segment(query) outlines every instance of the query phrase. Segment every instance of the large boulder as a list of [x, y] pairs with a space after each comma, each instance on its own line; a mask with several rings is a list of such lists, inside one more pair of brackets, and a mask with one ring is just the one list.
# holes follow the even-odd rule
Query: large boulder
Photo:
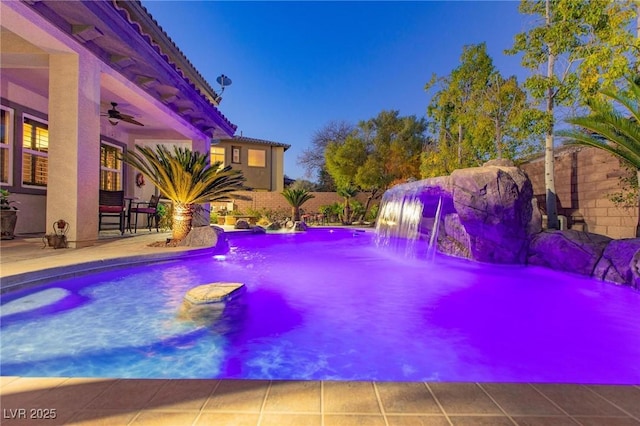
[[571, 272], [591, 276], [605, 249], [612, 239], [606, 236], [573, 230], [562, 231], [556, 230], [542, 232], [532, 237], [529, 247], [529, 253], [528, 260], [529, 264], [544, 266], [557, 270]]
[[379, 236], [383, 238], [398, 238], [431, 240], [431, 234], [437, 231], [438, 250], [444, 253], [484, 262], [515, 264], [526, 263], [528, 242], [532, 233], [539, 232], [539, 214], [534, 207], [532, 186], [527, 174], [507, 161], [493, 161], [482, 167], [455, 170], [450, 176], [433, 178], [397, 185], [384, 193], [376, 228]]
[[489, 165], [484, 167], [455, 170], [451, 175], [454, 207], [459, 217], [460, 222], [466, 231], [469, 241], [469, 250], [473, 259], [484, 262], [503, 263], [525, 263], [529, 236], [527, 231], [533, 215], [532, 199], [533, 191], [531, 182], [523, 171], [515, 167]]
[[640, 238], [613, 240], [608, 244], [595, 268], [593, 275], [594, 277], [602, 280], [619, 284], [628, 285], [636, 289], [640, 289]]
[[249, 221], [245, 219], [238, 219], [235, 224], [234, 227], [234, 229], [244, 229], [242, 230], [250, 229], [251, 227]]
[[193, 227], [187, 235], [178, 245], [182, 247], [223, 247], [227, 241], [223, 231], [218, 227], [213, 227], [208, 225], [206, 226]]

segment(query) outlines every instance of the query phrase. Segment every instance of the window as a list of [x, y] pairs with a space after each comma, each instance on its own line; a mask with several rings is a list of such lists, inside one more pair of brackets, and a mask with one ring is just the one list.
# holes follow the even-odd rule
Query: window
[[218, 170], [222, 169], [224, 167], [225, 163], [225, 151], [224, 147], [218, 147], [212, 146], [210, 150], [210, 161], [211, 165], [215, 164], [216, 162], [221, 164], [218, 168]]
[[13, 125], [13, 111], [8, 108], [0, 107], [0, 184], [12, 185], [12, 169]]
[[240, 155], [240, 147], [232, 147], [232, 163], [234, 163], [238, 164], [241, 162]]
[[22, 181], [23, 185], [27, 186], [46, 187], [48, 176], [48, 145], [49, 141], [48, 124], [23, 115], [22, 168]]
[[266, 151], [260, 150], [248, 149], [248, 166], [255, 167], [266, 167]]
[[102, 141], [100, 149], [100, 189], [103, 190], [112, 190], [110, 191], [122, 190], [122, 162], [120, 159], [123, 149], [119, 147]]

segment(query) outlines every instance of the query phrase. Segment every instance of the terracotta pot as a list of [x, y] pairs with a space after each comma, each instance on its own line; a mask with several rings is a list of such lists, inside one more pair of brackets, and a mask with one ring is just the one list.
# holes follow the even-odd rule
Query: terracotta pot
[[231, 215], [227, 215], [226, 217], [225, 215], [225, 220], [224, 224], [227, 225], [235, 225], [236, 221], [236, 217]]

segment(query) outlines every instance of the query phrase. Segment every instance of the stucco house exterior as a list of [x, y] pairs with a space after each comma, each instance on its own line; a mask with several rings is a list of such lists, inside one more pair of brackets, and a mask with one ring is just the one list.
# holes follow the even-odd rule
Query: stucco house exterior
[[237, 135], [231, 138], [224, 138], [220, 140], [211, 147], [211, 162], [219, 161], [225, 166], [230, 165], [233, 169], [237, 169], [242, 171], [246, 179], [245, 185], [255, 191], [264, 191], [281, 192], [284, 188], [284, 153], [291, 145], [278, 142]]
[[[127, 195], [148, 199], [153, 191], [152, 185], [136, 187], [135, 172], [117, 160], [117, 152], [133, 149], [136, 144], [147, 145], [167, 144], [184, 146], [199, 152], [210, 153], [211, 141], [232, 139], [236, 128], [218, 109], [221, 98], [151, 17], [139, 1], [68, 1], [26, 0], [0, 2], [1, 49], [0, 103], [1, 107], [0, 184], [12, 193], [12, 199], [20, 202], [17, 234], [49, 232], [54, 221], [62, 218], [70, 224], [68, 238], [73, 248], [91, 244], [98, 238], [98, 201], [100, 189], [124, 190]], [[132, 117], [143, 126], [105, 116], [116, 102], [118, 111]], [[265, 152], [265, 162], [277, 157], [277, 167], [282, 168], [281, 146], [275, 146], [274, 151]]]

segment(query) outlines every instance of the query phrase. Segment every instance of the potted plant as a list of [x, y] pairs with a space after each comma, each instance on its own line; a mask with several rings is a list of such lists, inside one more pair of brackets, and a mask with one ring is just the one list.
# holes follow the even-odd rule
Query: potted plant
[[226, 209], [222, 209], [218, 211], [216, 220], [218, 225], [224, 225], [225, 223], [227, 213]]
[[12, 205], [16, 201], [9, 200], [10, 192], [4, 189], [0, 189], [0, 221], [1, 239], [4, 240], [14, 239], [15, 235], [14, 233], [17, 220], [17, 208]]

